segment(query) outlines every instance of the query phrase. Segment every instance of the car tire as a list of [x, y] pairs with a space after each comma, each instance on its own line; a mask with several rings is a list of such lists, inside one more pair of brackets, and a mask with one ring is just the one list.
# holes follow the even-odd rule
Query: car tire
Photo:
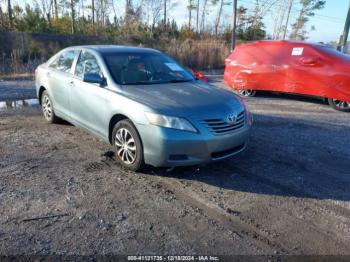
[[350, 112], [350, 103], [349, 103], [335, 99], [330, 99], [329, 97], [328, 101], [329, 105], [334, 109], [340, 111], [346, 112]]
[[238, 92], [241, 96], [246, 97], [254, 97], [256, 95], [256, 91], [255, 90], [247, 89], [241, 89], [243, 90], [238, 90]]
[[130, 120], [125, 119], [116, 123], [113, 129], [112, 136], [112, 143], [116, 150], [116, 159], [120, 165], [132, 171], [137, 171], [143, 168], [145, 164], [144, 165], [144, 160], [142, 143], [140, 137], [136, 128]]
[[49, 123], [54, 123], [58, 122], [59, 118], [55, 115], [52, 101], [46, 90], [42, 92], [41, 99], [41, 106], [42, 110], [45, 120]]

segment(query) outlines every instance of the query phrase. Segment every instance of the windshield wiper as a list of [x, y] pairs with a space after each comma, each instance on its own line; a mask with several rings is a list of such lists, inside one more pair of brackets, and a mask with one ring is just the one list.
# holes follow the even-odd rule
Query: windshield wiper
[[187, 79], [188, 80], [182, 79], [173, 79], [168, 82], [173, 83], [187, 82], [191, 82], [193, 80]]
[[130, 82], [127, 83], [123, 83], [123, 85], [148, 85], [157, 83], [158, 82], [150, 81], [135, 81], [137, 82], [132, 82], [128, 83]]
[[123, 83], [123, 85], [149, 85], [156, 84], [173, 83], [189, 82], [193, 81], [188, 79], [187, 80], [183, 79], [171, 79], [173, 80], [164, 81], [160, 80], [146, 81], [139, 81], [127, 83]]

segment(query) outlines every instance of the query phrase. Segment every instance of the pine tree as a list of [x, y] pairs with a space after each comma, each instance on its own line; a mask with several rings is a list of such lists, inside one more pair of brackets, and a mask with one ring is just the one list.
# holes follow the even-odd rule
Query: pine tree
[[321, 9], [324, 8], [325, 4], [326, 1], [320, 0], [300, 0], [301, 8], [301, 9], [295, 23], [293, 24], [292, 25], [292, 32], [290, 36], [291, 39], [296, 39], [303, 40], [307, 39], [307, 33], [308, 33], [305, 29], [305, 27], [310, 18], [314, 16], [316, 11]]

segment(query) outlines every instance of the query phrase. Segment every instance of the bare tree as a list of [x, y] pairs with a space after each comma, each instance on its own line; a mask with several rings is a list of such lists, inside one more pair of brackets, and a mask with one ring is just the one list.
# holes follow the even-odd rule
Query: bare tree
[[85, 17], [85, 5], [84, 0], [80, 0], [80, 5], [81, 3], [80, 8], [82, 11], [82, 17]]
[[52, 0], [41, 0], [40, 4], [35, 0], [34, 3], [39, 7], [40, 7], [42, 13], [46, 18], [49, 23], [50, 27], [51, 25], [51, 18], [52, 4]]
[[200, 28], [201, 26], [201, 32], [204, 32], [205, 26], [205, 21], [207, 12], [207, 8], [208, 0], [204, 0], [202, 7], [201, 18], [201, 23]]
[[142, 1], [139, 1], [136, 5], [136, 2], [131, 0], [126, 0], [125, 7], [125, 13], [123, 29], [125, 34], [133, 33], [137, 32], [139, 26], [142, 20], [142, 13], [143, 5]]
[[273, 28], [273, 39], [281, 39], [283, 34], [286, 29], [285, 27], [285, 23], [288, 24], [288, 21], [286, 23], [286, 19], [288, 20], [288, 12], [289, 8], [288, 8], [293, 1], [294, 0], [279, 0], [278, 5], [276, 5], [276, 9], [274, 13], [273, 11], [274, 30]]
[[284, 28], [283, 37], [283, 41], [286, 37], [286, 36], [288, 28], [289, 21], [291, 13], [292, 8], [294, 1], [295, 0], [289, 0], [287, 15], [286, 22]]
[[91, 16], [92, 20], [92, 24], [95, 24], [95, 0], [91, 0], [91, 12], [92, 18]]
[[70, 0], [71, 16], [71, 33], [74, 34], [75, 34], [76, 29], [75, 18], [76, 13], [75, 8], [75, 0]]
[[218, 34], [218, 30], [220, 25], [221, 19], [223, 12], [224, 5], [229, 5], [232, 3], [224, 0], [212, 0], [212, 4], [215, 5], [219, 4], [219, 6], [216, 18], [214, 24], [215, 36], [219, 35]]
[[163, 13], [164, 17], [163, 18], [165, 26], [167, 25], [167, 0], [163, 0]]
[[271, 12], [271, 8], [281, 0], [255, 0], [255, 6], [253, 12], [253, 26], [256, 26], [260, 21], [262, 17], [266, 16], [266, 15], [270, 10]]
[[[166, 5], [164, 0], [149, 0], [147, 2], [146, 0], [147, 6], [147, 23], [151, 26], [152, 30], [159, 21], [160, 21], [161, 17], [162, 10], [164, 10], [164, 5]], [[165, 20], [166, 14], [164, 15], [163, 13], [163, 22], [166, 24]]]
[[106, 20], [107, 20], [111, 12], [112, 2], [108, 0], [95, 0], [94, 3], [94, 9], [93, 7], [94, 13], [94, 23], [96, 23], [101, 26], [103, 26], [106, 24]]
[[13, 20], [12, 11], [12, 7], [11, 0], [7, 0], [8, 12], [9, 28], [11, 31], [13, 28]]
[[189, 13], [188, 28], [191, 29], [192, 15], [192, 11], [197, 8], [196, 7], [194, 4], [194, 0], [188, 0], [188, 4], [187, 8]]
[[215, 35], [216, 37], [218, 34], [218, 28], [220, 24], [221, 16], [222, 16], [223, 6], [224, 0], [213, 0], [212, 2], [215, 6], [215, 4], [219, 3], [219, 7], [217, 15], [215, 21], [214, 25]]
[[199, 32], [199, 12], [200, 4], [200, 0], [197, 0], [196, 11], [196, 32]]
[[5, 27], [4, 22], [4, 14], [0, 5], [0, 28], [3, 29]]
[[126, 0], [125, 5], [125, 12], [124, 23], [127, 24], [129, 23], [132, 18], [133, 8], [132, 0]]
[[54, 2], [54, 13], [56, 20], [58, 17], [58, 7], [57, 0], [54, 0], [53, 4]]

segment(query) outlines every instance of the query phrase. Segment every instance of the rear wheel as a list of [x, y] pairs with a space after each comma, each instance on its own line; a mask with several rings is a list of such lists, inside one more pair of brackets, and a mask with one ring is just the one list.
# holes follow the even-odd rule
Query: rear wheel
[[142, 169], [144, 166], [143, 150], [141, 140], [139, 135], [135, 127], [130, 120], [122, 120], [115, 125], [113, 131], [113, 138], [112, 142], [116, 150], [116, 158], [119, 163], [124, 167], [130, 170], [135, 171]]
[[335, 99], [328, 99], [328, 102], [331, 107], [336, 110], [347, 112], [350, 112], [350, 103]]
[[52, 102], [46, 90], [44, 91], [43, 92], [41, 98], [41, 104], [43, 115], [47, 122], [51, 123], [55, 123], [58, 121], [58, 117], [55, 115]]
[[241, 89], [243, 90], [239, 90], [238, 92], [241, 96], [248, 97], [252, 97], [256, 95], [256, 91], [251, 89]]

